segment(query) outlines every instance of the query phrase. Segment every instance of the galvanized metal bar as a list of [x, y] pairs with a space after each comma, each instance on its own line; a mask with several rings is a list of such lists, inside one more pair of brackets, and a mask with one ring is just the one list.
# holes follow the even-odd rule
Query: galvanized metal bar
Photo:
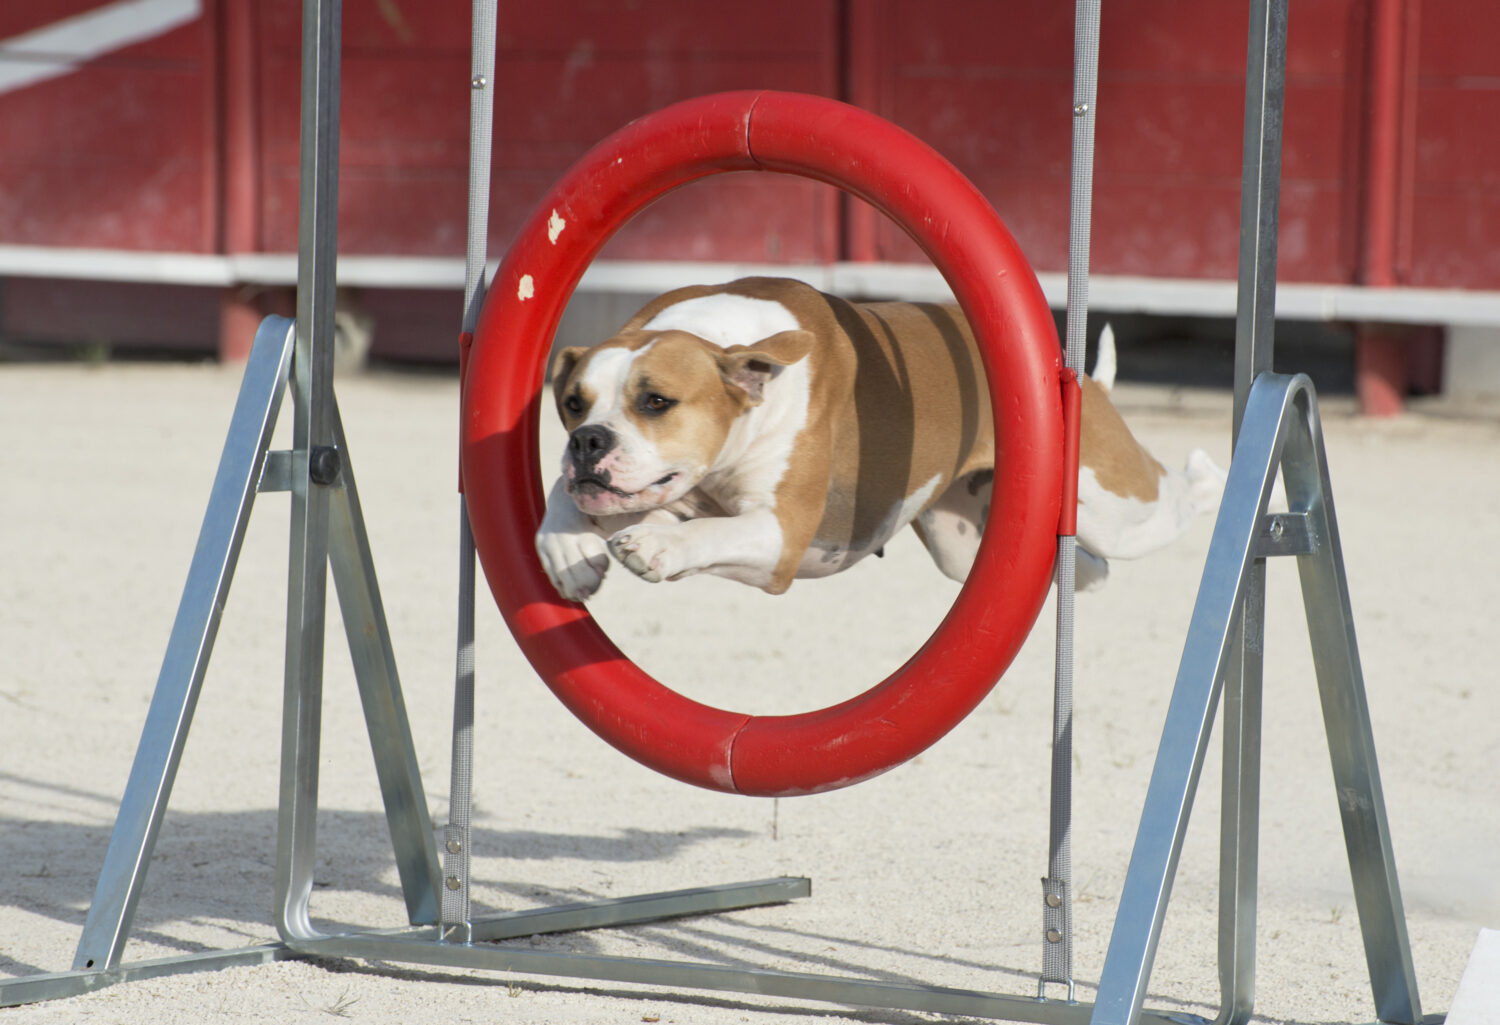
[[[1045, 1000], [971, 990], [762, 969], [735, 968], [717, 964], [537, 951], [529, 948], [444, 944], [357, 934], [291, 944], [299, 951], [311, 955], [348, 957], [530, 975], [557, 976], [665, 987], [727, 991], [862, 1006], [1039, 1023], [1043, 1025], [1081, 1025], [1088, 1020], [1089, 1005], [1059, 1000]], [[1206, 1020], [1189, 1014], [1146, 1011], [1142, 1019], [1157, 1025], [1206, 1025]]]
[[9, 1007], [77, 996], [120, 983], [258, 964], [301, 957], [282, 943], [202, 952], [121, 964], [105, 969], [79, 970], [33, 975], [0, 982], [0, 1007]]
[[[1258, 867], [1259, 810], [1266, 569], [1263, 558], [1249, 565], [1242, 609], [1225, 680], [1220, 861], [1218, 968], [1221, 992], [1220, 1025], [1239, 1025], [1251, 1017], [1254, 997]], [[1281, 155], [1288, 0], [1251, 0], [1247, 51], [1233, 417], [1231, 441], [1236, 450], [1248, 397], [1255, 379], [1273, 369]]]
[[289, 492], [292, 486], [291, 481], [292, 465], [291, 452], [287, 450], [276, 450], [268, 452], [256, 490], [261, 493], [282, 492]]
[[474, 941], [491, 941], [524, 936], [644, 923], [663, 919], [708, 914], [784, 903], [811, 896], [811, 882], [805, 877], [780, 877], [759, 881], [703, 887], [531, 909], [475, 919], [472, 924]]
[[[486, 942], [587, 929], [619, 927], [785, 903], [810, 896], [810, 881], [801, 877], [780, 877], [764, 880], [694, 888], [520, 910], [475, 918], [472, 923], [472, 942]], [[416, 926], [398, 929], [362, 930], [359, 934], [380, 938], [431, 942], [446, 941], [447, 923], [441, 922], [436, 926]], [[325, 934], [320, 939], [334, 938]]]
[[1103, 969], [1092, 1021], [1095, 1025], [1126, 1025], [1139, 1015], [1221, 690], [1234, 654], [1232, 644], [1243, 620], [1245, 592], [1255, 560], [1254, 544], [1280, 461], [1286, 412], [1294, 392], [1309, 385], [1306, 378], [1262, 374], [1252, 386], [1240, 442], [1236, 447], [1193, 613]]
[[297, 345], [292, 371], [292, 390], [295, 403], [287, 633], [275, 917], [282, 938], [312, 935], [308, 912], [314, 861], [325, 630], [329, 505], [327, 454], [334, 451], [331, 414], [336, 256], [341, 5], [339, 0], [303, 0]]
[[1251, 0], [1246, 77], [1235, 367], [1232, 440], [1237, 440], [1251, 384], [1260, 373], [1273, 369], [1277, 253], [1288, 0]]
[[370, 740], [409, 921], [422, 924], [437, 922], [442, 871], [433, 840], [433, 830], [363, 516], [346, 438], [336, 405], [332, 410], [335, 450], [339, 456], [339, 479], [331, 491], [329, 558]]
[[1221, 998], [1217, 1025], [1244, 1025], [1253, 1013], [1257, 906], [1263, 663], [1265, 608], [1265, 563], [1259, 533], [1252, 543], [1238, 628], [1234, 632], [1227, 660], [1223, 702], [1223, 732], [1219, 874], [1218, 970]]
[[[782, 877], [748, 882], [702, 887], [513, 912], [475, 920], [476, 940], [491, 940], [602, 927], [613, 927], [783, 903], [810, 895], [810, 881], [800, 877]], [[283, 942], [120, 964], [111, 968], [39, 974], [0, 981], [0, 1008], [76, 996], [118, 983], [303, 957]], [[433, 925], [409, 929], [371, 932], [372, 937], [437, 943], [438, 931]]]
[[200, 531], [148, 713], [74, 961], [74, 969], [112, 968], [120, 961], [180, 761], [225, 604], [286, 384], [292, 349], [292, 322], [284, 318], [270, 317], [259, 327], [245, 370]]
[[1320, 544], [1297, 560], [1338, 801], [1377, 1016], [1383, 1022], [1419, 1025], [1422, 1014], [1367, 702], [1318, 411], [1310, 393], [1299, 401], [1298, 411], [1307, 427], [1289, 437], [1283, 465], [1288, 504], [1295, 509], [1305, 509]]

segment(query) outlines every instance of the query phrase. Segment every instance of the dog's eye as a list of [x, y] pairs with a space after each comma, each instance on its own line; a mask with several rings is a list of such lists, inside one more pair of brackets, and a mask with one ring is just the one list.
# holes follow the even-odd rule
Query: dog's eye
[[564, 408], [568, 413], [576, 416], [581, 414], [584, 410], [584, 404], [579, 396], [575, 394], [566, 398], [563, 404]]
[[652, 392], [645, 396], [640, 403], [645, 411], [653, 413], [663, 413], [677, 404], [677, 401]]

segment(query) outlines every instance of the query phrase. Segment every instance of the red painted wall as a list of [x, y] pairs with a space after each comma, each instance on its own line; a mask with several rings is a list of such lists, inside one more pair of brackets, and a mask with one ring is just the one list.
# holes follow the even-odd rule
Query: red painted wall
[[1410, 30], [1409, 42], [1417, 53], [1404, 85], [1413, 120], [1405, 140], [1403, 187], [1406, 201], [1400, 212], [1398, 268], [1407, 281], [1422, 286], [1495, 289], [1500, 282], [1500, 120], [1500, 7], [1457, 0], [1421, 0], [1419, 22]]
[[[571, 0], [547, 4], [502, 3], [499, 22], [491, 236], [498, 244], [509, 238], [558, 174], [595, 142], [633, 118], [677, 100], [714, 91], [761, 87], [838, 94], [839, 24], [834, 0], [760, 0], [752, 5], [715, 5], [710, 19], [695, 0], [653, 0], [648, 4], [623, 4], [613, 0]], [[352, 253], [461, 254], [464, 250], [468, 158], [469, 4], [451, 0], [392, 15], [410, 5], [345, 4], [340, 250]], [[838, 196], [811, 183], [753, 175], [703, 182], [668, 198], [630, 225], [605, 256], [615, 258], [823, 261], [838, 259]], [[261, 246], [286, 252], [296, 247], [299, 8], [279, 1], [255, 6], [260, 75]]]
[[[209, 252], [218, 248], [216, 20], [210, 3], [208, 16], [145, 42], [101, 56], [70, 73], [0, 94], [0, 243]], [[4, 55], [3, 42], [99, 6], [97, 0], [6, 0], [0, 7], [0, 61], [24, 59]]]
[[[1244, 3], [1141, 0], [1103, 5], [1092, 238], [1093, 270], [1107, 274], [1226, 278], [1236, 276], [1247, 22]], [[902, 124], [944, 152], [990, 197], [1037, 267], [1064, 271], [1067, 261], [1074, 14], [1071, 5], [1029, 0], [997, 5], [978, 0], [929, 5], [878, 0], [854, 5], [852, 99]], [[1293, 6], [1289, 35], [1282, 200], [1281, 273], [1291, 281], [1351, 281], [1357, 242], [1354, 225], [1359, 176], [1362, 4], [1354, 0], [1301, 0]], [[888, 224], [874, 223], [858, 232], [861, 258], [908, 260], [914, 248]]]
[[[497, 252], [553, 178], [598, 138], [635, 116], [680, 98], [723, 89], [770, 87], [839, 96], [893, 118], [944, 152], [990, 196], [1040, 270], [1065, 267], [1073, 10], [1052, 0], [949, 0], [935, 5], [886, 0], [766, 0], [708, 5], [690, 0], [555, 0], [501, 3], [492, 237]], [[296, 238], [300, 3], [295, 0], [205, 0], [202, 18], [155, 38], [97, 58], [64, 76], [0, 94], [0, 243], [200, 252], [292, 251]], [[1227, 278], [1235, 272], [1247, 16], [1241, 0], [1124, 0], [1104, 6], [1093, 255], [1100, 273]], [[466, 198], [469, 0], [346, 0], [340, 240], [345, 253], [461, 255]], [[1401, 8], [1394, 195], [1386, 206], [1395, 239], [1390, 280], [1416, 285], [1500, 289], [1500, 55], [1500, 7], [1449, 0], [1381, 0]], [[1281, 270], [1284, 281], [1355, 282], [1368, 277], [1374, 6], [1355, 0], [1300, 0], [1291, 7], [1282, 198]], [[796, 178], [720, 176], [672, 194], [625, 229], [604, 254], [614, 258], [812, 261], [917, 258], [900, 232], [831, 190]], [[9, 0], [0, 6], [0, 41], [100, 6], [105, 0]]]

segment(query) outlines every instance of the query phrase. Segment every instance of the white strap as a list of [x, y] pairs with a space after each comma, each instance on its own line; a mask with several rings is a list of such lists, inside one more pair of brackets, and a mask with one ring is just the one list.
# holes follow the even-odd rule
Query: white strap
[[[1071, 840], [1074, 626], [1074, 600], [1076, 561], [1076, 538], [1059, 537], [1057, 565], [1057, 634], [1048, 875], [1043, 879], [1043, 965], [1039, 992], [1049, 983], [1067, 984], [1069, 1000], [1074, 997], [1071, 880]], [[1100, 0], [1076, 0], [1072, 165], [1065, 365], [1081, 376], [1087, 327], [1089, 261], [1095, 117], [1097, 89]]]
[[[470, 906], [470, 859], [475, 672], [474, 667], [475, 605], [475, 548], [466, 508], [461, 499], [457, 650], [449, 810], [442, 854], [444, 879], [441, 894], [441, 935], [445, 940], [468, 942], [472, 937]], [[463, 332], [470, 335], [476, 329], [485, 291], [492, 135], [497, 0], [473, 0], [469, 205]]]

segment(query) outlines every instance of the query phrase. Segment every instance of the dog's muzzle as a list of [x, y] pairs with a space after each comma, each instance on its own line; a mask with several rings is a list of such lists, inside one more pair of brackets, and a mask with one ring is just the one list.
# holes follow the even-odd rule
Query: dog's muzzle
[[616, 435], [607, 427], [596, 424], [579, 427], [569, 436], [568, 449], [575, 466], [581, 471], [590, 471], [616, 444]]

